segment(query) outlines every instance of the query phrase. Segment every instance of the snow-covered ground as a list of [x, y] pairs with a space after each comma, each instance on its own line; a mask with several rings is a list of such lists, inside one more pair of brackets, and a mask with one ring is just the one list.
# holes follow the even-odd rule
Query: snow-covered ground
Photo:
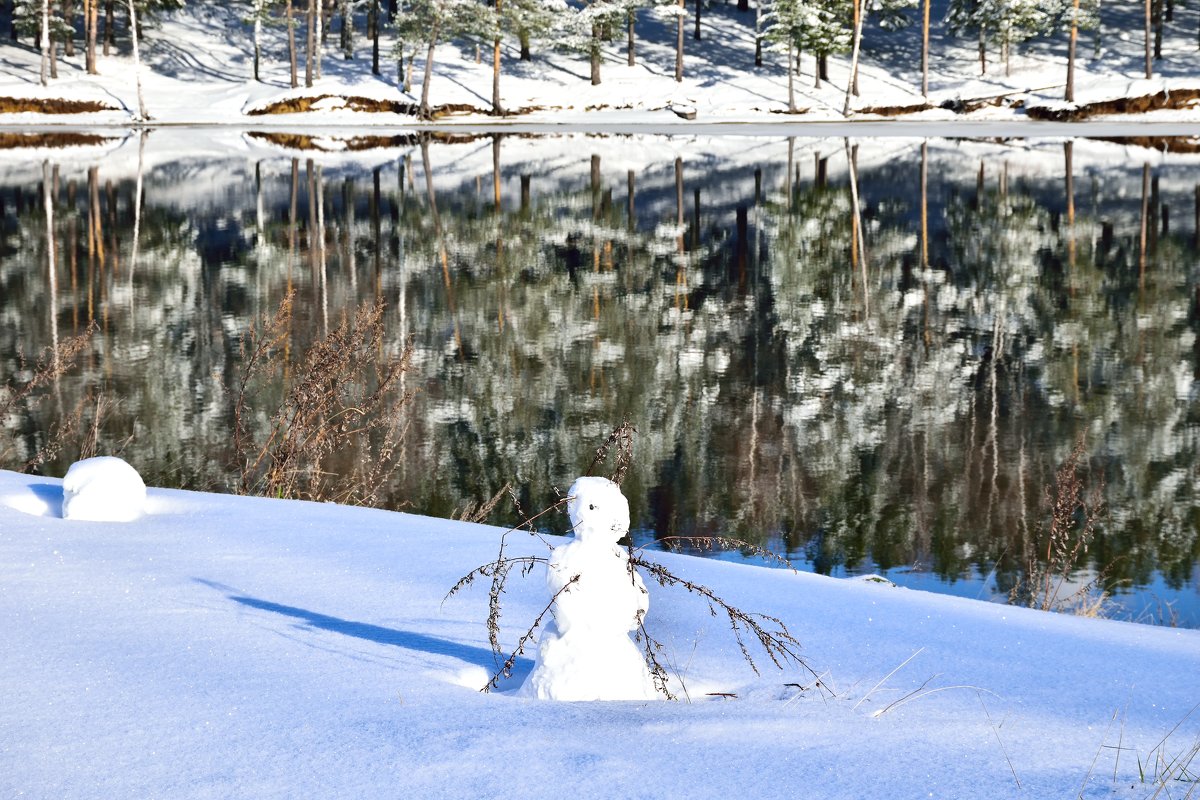
[[[676, 573], [710, 586], [743, 609], [772, 613], [788, 624], [827, 691], [801, 670], [750, 672], [721, 619], [696, 598], [650, 581], [649, 631], [662, 641], [679, 702], [551, 702], [519, 697], [514, 691], [533, 664], [530, 650], [498, 693], [478, 692], [497, 664], [487, 644], [487, 582], [443, 600], [461, 574], [496, 557], [498, 529], [377, 510], [150, 489], [142, 518], [124, 524], [61, 519], [62, 481], [0, 471], [0, 686], [0, 794], [6, 797], [604, 797], [996, 798], [1145, 797], [1155, 795], [1168, 764], [1193, 763], [1178, 781], [1173, 771], [1159, 797], [1195, 796], [1200, 739], [1200, 633], [1030, 611], [870, 583], [656, 553]], [[548, 601], [540, 572], [522, 579], [514, 572], [504, 599], [501, 642], [509, 648]], [[512, 533], [508, 554], [546, 554], [543, 542]]]
[[[768, 51], [761, 69], [754, 66], [754, 11], [738, 13], [731, 4], [714, 4], [702, 15], [701, 40], [693, 39], [694, 21], [687, 19], [684, 80], [673, 80], [675, 26], [645, 10], [640, 17], [637, 64], [627, 67], [622, 36], [606, 45], [600, 86], [590, 85], [586, 57], [535, 42], [533, 61], [521, 62], [514, 44], [505, 50], [501, 85], [504, 107], [534, 109], [505, 120], [509, 124], [638, 125], [663, 126], [681, 123], [676, 110], [695, 110], [695, 125], [756, 122], [765, 124], [841, 120], [850, 56], [831, 58], [829, 80], [814, 88], [812, 59], [805, 56], [796, 83], [800, 115], [783, 114], [788, 105], [784, 55]], [[324, 77], [311, 89], [290, 90], [282, 28], [267, 27], [263, 82], [252, 81], [252, 33], [245, 21], [249, 5], [197, 1], [146, 30], [142, 75], [148, 111], [156, 124], [226, 124], [305, 127], [315, 124], [413, 126], [411, 115], [345, 111], [336, 99], [324, 101], [323, 110], [300, 114], [248, 116], [246, 112], [298, 95], [371, 98], [413, 104], [419, 97], [422, 60], [417, 57], [411, 92], [401, 91], [389, 53], [394, 36], [384, 34], [382, 76], [371, 75], [369, 44], [360, 34], [355, 59], [344, 60], [331, 35], [323, 62]], [[988, 73], [980, 76], [975, 41], [945, 32], [945, 2], [934, 3], [929, 102], [934, 108], [910, 116], [926, 124], [950, 120], [1026, 120], [1024, 106], [1058, 107], [1066, 77], [1066, 35], [1038, 39], [1015, 48], [1008, 72], [994, 51]], [[1080, 40], [1076, 100], [1081, 103], [1200, 87], [1200, 77], [1195, 66], [1197, 9], [1177, 7], [1164, 35], [1163, 60], [1154, 62], [1155, 78], [1143, 78], [1140, 7], [1104, 5], [1100, 35], [1086, 32]], [[39, 84], [40, 53], [24, 43], [0, 42], [0, 97], [104, 101], [116, 110], [59, 116], [27, 113], [0, 114], [0, 125], [23, 125], [68, 122], [75, 125], [127, 124], [138, 108], [132, 59], [127, 52], [99, 58], [99, 77], [85, 74], [82, 54], [60, 61], [59, 78], [43, 89]], [[854, 118], [877, 119], [862, 109], [924, 104], [920, 91], [920, 25], [889, 33], [871, 23], [865, 33], [859, 97], [853, 99]], [[491, 59], [467, 41], [438, 47], [430, 99], [433, 105], [464, 104], [483, 111], [490, 106]], [[937, 107], [943, 103], [1001, 96], [1020, 103], [983, 107], [961, 115]], [[1196, 121], [1200, 108], [1193, 107], [1136, 114], [1143, 121]], [[496, 119], [469, 111], [440, 120], [440, 124], [478, 124]]]

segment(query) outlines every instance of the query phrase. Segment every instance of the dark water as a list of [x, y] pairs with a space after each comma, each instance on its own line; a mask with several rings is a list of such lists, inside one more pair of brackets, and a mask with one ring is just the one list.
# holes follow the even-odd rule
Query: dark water
[[[1200, 440], [1200, 148], [1194, 140], [1117, 141], [588, 136], [376, 140], [384, 149], [346, 150], [346, 142], [247, 136], [197, 143], [176, 132], [48, 150], [13, 150], [0, 158], [0, 358], [11, 386], [29, 379], [19, 362], [97, 322], [99, 329], [75, 370], [14, 408], [6, 420], [6, 465], [20, 464], [77, 407], [89, 422], [101, 396], [100, 450], [121, 452], [154, 484], [223, 491], [237, 484], [230, 434], [244, 336], [291, 289], [297, 296], [288, 347], [298, 353], [363, 301], [385, 300], [388, 353], [414, 345], [407, 432], [385, 504], [446, 516], [512, 481], [526, 510], [542, 508], [583, 471], [612, 426], [628, 419], [639, 431], [625, 488], [640, 543], [665, 535], [731, 536], [770, 547], [809, 569], [841, 576], [880, 571], [902, 585], [1003, 600], [1043, 551], [1053, 474], [1082, 436], [1084, 489], [1102, 492], [1106, 507], [1066, 591], [1103, 573], [1117, 617], [1200, 626], [1200, 482], [1196, 473]], [[252, 423], [261, 427], [280, 396], [266, 388]], [[77, 453], [70, 444], [41, 469], [59, 475]], [[489, 517], [499, 525], [517, 521], [506, 500]], [[46, 187], [50, 187], [53, 270], [47, 236]]]

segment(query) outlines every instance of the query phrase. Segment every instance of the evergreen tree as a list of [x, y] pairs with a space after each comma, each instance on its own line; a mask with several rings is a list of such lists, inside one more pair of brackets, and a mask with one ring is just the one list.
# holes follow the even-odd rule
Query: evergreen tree
[[499, 34], [495, 17], [489, 9], [474, 0], [413, 0], [397, 14], [394, 22], [398, 37], [396, 56], [401, 57], [405, 43], [426, 45], [426, 52], [419, 115], [426, 118], [430, 115], [429, 92], [436, 46], [441, 42], [464, 36], [494, 40]]
[[986, 51], [989, 43], [999, 44], [1008, 71], [1011, 46], [1051, 30], [1054, 18], [1054, 7], [1048, 8], [1037, 0], [952, 0], [946, 20], [951, 32], [960, 35], [973, 33], [978, 36], [981, 75], [986, 73]]
[[848, 50], [852, 43], [852, 31], [848, 24], [851, 17], [851, 8], [848, 0], [774, 0], [762, 17], [765, 24], [762, 38], [787, 55], [787, 63], [789, 94], [789, 111], [795, 111], [794, 94], [794, 81], [795, 63], [799, 53], [807, 50], [819, 59]]

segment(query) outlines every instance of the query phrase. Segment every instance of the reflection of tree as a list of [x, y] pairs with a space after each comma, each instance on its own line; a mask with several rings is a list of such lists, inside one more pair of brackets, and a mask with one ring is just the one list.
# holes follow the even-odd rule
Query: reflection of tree
[[[428, 142], [390, 165], [361, 170], [334, 163], [288, 161], [222, 168], [213, 198], [167, 199], [175, 188], [202, 184], [181, 162], [147, 174], [135, 274], [128, 274], [136, 206], [134, 180], [110, 181], [98, 167], [58, 179], [52, 224], [57, 238], [57, 320], [64, 336], [95, 319], [102, 324], [96, 349], [71, 391], [102, 386], [121, 402], [106, 434], [114, 442], [132, 434], [144, 474], [154, 483], [226, 487], [231, 384], [245, 330], [295, 287], [297, 316], [286, 345], [297, 352], [360, 300], [385, 299], [392, 352], [412, 337], [419, 388], [401, 465], [391, 477], [393, 502], [444, 515], [514, 480], [527, 510], [545, 503], [583, 468], [613, 424], [627, 418], [638, 428], [637, 461], [626, 482], [636, 526], [674, 534], [722, 533], [804, 554], [822, 571], [918, 564], [948, 578], [996, 571], [1001, 590], [1015, 581], [1042, 516], [1041, 492], [1080, 431], [1088, 430], [1093, 472], [1105, 476], [1111, 509], [1091, 554], [1094, 567], [1121, 553], [1116, 576], [1144, 582], [1157, 566], [1179, 583], [1197, 560], [1196, 282], [1193, 231], [1167, 227], [1165, 205], [1180, 192], [1147, 182], [1143, 215], [1142, 174], [1076, 164], [1068, 220], [1062, 175], [987, 165], [981, 175], [947, 144], [928, 142], [924, 204], [918, 146], [879, 157], [880, 144], [858, 143], [858, 216], [842, 141], [779, 142], [750, 162], [668, 154], [634, 171], [582, 137], [534, 152], [524, 140], [495, 137], [475, 142]], [[7, 188], [0, 275], [0, 349], [6, 362], [51, 343], [44, 208], [26, 189], [20, 208]], [[495, 521], [516, 521], [501, 504]]]

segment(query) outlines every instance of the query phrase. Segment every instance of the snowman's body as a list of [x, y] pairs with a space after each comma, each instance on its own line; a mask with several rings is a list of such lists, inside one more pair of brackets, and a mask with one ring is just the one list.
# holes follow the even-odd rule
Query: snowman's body
[[616, 543], [629, 529], [628, 503], [616, 484], [604, 478], [578, 478], [568, 493], [568, 510], [573, 526], [575, 540], [555, 548], [548, 562], [547, 585], [555, 599], [552, 610], [553, 620], [542, 633], [535, 667], [522, 686], [522, 693], [551, 700], [649, 700], [658, 697], [644, 658], [630, 636], [648, 608], [648, 594], [640, 577], [630, 566], [627, 555]]

